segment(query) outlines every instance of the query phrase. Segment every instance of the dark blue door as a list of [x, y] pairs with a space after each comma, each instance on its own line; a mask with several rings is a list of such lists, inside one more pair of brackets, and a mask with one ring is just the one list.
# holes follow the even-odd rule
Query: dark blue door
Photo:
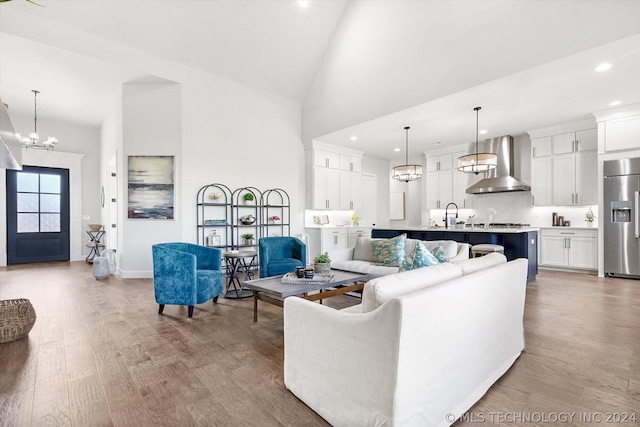
[[64, 169], [24, 166], [22, 171], [12, 170], [7, 170], [7, 264], [14, 264], [49, 261], [70, 260], [70, 251], [69, 226], [70, 222], [69, 209], [69, 171]]

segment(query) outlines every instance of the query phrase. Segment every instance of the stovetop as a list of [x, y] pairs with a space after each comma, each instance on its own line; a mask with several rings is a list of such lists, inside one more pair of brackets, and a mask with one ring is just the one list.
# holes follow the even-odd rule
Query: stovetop
[[[531, 224], [519, 223], [490, 223], [488, 228], [499, 228], [516, 229], [524, 227], [529, 227], [530, 225]], [[474, 227], [482, 228], [485, 225], [482, 223], [473, 223]]]

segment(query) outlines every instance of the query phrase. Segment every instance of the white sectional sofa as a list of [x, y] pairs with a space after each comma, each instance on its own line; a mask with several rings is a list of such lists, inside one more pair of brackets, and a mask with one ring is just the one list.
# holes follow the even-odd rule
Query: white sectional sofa
[[[384, 239], [362, 238], [358, 238], [355, 246], [347, 249], [332, 251], [328, 253], [331, 259], [331, 268], [365, 274], [369, 274], [375, 277], [398, 273], [399, 267], [394, 267], [382, 266], [373, 264], [374, 257], [371, 245], [371, 240], [382, 240]], [[460, 243], [449, 240], [427, 241], [412, 239], [406, 239], [405, 248], [406, 254], [410, 254], [413, 250], [417, 242], [421, 242], [430, 252], [439, 246], [442, 246], [450, 262], [456, 262], [469, 258], [469, 244], [465, 243]]]
[[284, 331], [285, 345], [284, 380], [287, 388], [333, 426], [449, 426], [484, 395], [491, 385], [507, 371], [524, 349], [523, 320], [528, 260], [519, 259], [508, 262], [502, 254], [492, 254], [484, 257], [455, 263], [446, 263], [377, 278], [365, 284], [362, 303], [356, 309], [338, 310], [296, 297], [284, 299]]

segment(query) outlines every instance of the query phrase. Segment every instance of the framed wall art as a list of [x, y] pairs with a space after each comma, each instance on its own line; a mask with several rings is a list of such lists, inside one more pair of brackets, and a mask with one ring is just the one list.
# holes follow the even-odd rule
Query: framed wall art
[[128, 156], [128, 218], [137, 219], [174, 219], [174, 156]]

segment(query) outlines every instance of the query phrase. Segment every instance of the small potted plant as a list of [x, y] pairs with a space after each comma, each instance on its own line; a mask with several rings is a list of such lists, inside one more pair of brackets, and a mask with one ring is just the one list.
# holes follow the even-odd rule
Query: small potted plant
[[255, 199], [254, 195], [250, 192], [246, 193], [243, 195], [244, 204], [249, 205], [254, 204]]
[[359, 224], [360, 219], [359, 215], [355, 212], [354, 212], [351, 217], [353, 224], [353, 226], [358, 226]]
[[586, 226], [588, 227], [592, 227], [596, 217], [595, 216], [593, 212], [592, 207], [589, 207], [585, 215]]
[[331, 267], [331, 260], [327, 252], [319, 255], [314, 258], [314, 271], [318, 274], [329, 274]]
[[465, 225], [465, 221], [461, 220], [456, 222], [455, 227], [457, 229], [464, 229]]
[[269, 219], [272, 223], [276, 224], [280, 222], [281, 218], [277, 215], [272, 215], [274, 216], [269, 217]]
[[243, 237], [245, 241], [245, 245], [254, 245], [254, 234], [250, 233], [246, 233], [241, 236]]

